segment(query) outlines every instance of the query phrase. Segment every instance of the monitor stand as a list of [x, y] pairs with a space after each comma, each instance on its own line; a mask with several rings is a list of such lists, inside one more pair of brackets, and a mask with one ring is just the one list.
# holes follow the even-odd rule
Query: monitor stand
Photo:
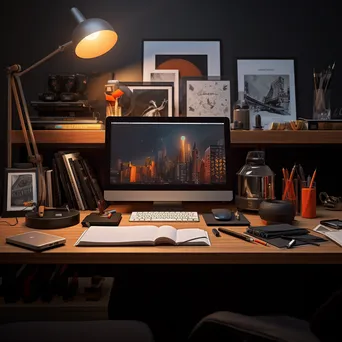
[[181, 201], [177, 202], [159, 201], [161, 202], [156, 201], [154, 202], [153, 203], [153, 211], [183, 211], [184, 209]]

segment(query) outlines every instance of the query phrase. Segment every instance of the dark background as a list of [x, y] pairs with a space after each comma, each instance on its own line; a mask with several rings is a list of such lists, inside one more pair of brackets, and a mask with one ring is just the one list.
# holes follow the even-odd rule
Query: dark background
[[[69, 10], [73, 6], [77, 6], [86, 17], [100, 17], [110, 22], [119, 35], [118, 44], [107, 54], [94, 60], [79, 60], [70, 49], [52, 59], [22, 78], [27, 100], [37, 99], [38, 93], [46, 90], [47, 77], [49, 73], [79, 72], [94, 76], [109, 72], [115, 72], [116, 78], [125, 81], [140, 81], [142, 77], [142, 39], [182, 39], [193, 40], [218, 39], [222, 40], [222, 64], [223, 74], [231, 79], [232, 103], [236, 98], [236, 59], [241, 58], [296, 58], [297, 103], [297, 112], [299, 117], [310, 117], [312, 112], [312, 69], [321, 70], [336, 61], [336, 68], [332, 83], [332, 107], [342, 107], [342, 98], [338, 96], [341, 89], [342, 62], [340, 46], [340, 29], [338, 19], [337, 1], [327, 0], [323, 2], [314, 1], [304, 5], [292, 0], [282, 2], [265, 0], [233, 0], [224, 2], [220, 0], [203, 1], [193, 0], [175, 0], [166, 2], [158, 0], [127, 0], [123, 1], [99, 0], [93, 2], [60, 0], [55, 2], [32, 0], [28, 2], [5, 1], [1, 11], [2, 39], [1, 66], [4, 74], [0, 79], [1, 92], [0, 157], [0, 176], [3, 180], [3, 170], [6, 165], [6, 150], [7, 96], [5, 67], [17, 63], [25, 68], [46, 55], [62, 44], [70, 40], [72, 31], [76, 24]], [[275, 149], [267, 148], [267, 160], [276, 173], [280, 174], [279, 166], [292, 167], [292, 162], [301, 161], [311, 173], [317, 165], [322, 171], [317, 175], [323, 185], [323, 175], [329, 176], [324, 185], [324, 190], [340, 191], [333, 182], [332, 172], [337, 172], [332, 163], [340, 152], [340, 147], [329, 146], [296, 148], [283, 146]], [[102, 102], [104, 81], [89, 95]], [[240, 166], [244, 159], [246, 150], [241, 151], [238, 158]]]

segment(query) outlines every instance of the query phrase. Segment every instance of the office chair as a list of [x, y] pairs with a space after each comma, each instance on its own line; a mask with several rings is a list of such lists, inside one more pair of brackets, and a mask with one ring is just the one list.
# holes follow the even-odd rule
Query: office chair
[[303, 320], [288, 316], [249, 316], [227, 311], [216, 312], [203, 318], [194, 328], [189, 337], [188, 342], [289, 342], [338, 342], [342, 341], [342, 331], [340, 327], [342, 320], [342, 288], [336, 292], [322, 305], [317, 309], [310, 321]]

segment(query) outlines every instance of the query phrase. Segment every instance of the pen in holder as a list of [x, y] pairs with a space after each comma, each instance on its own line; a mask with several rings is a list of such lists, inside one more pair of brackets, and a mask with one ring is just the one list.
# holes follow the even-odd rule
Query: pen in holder
[[331, 118], [330, 95], [331, 95], [330, 86], [333, 71], [335, 67], [335, 62], [331, 67], [329, 64], [328, 68], [318, 73], [314, 70], [313, 74], [314, 82], [314, 92], [313, 115], [313, 120], [330, 120]]
[[315, 182], [311, 182], [311, 187], [306, 183], [308, 182], [302, 182], [301, 189], [301, 216], [304, 218], [315, 218], [316, 216], [316, 184]]
[[300, 196], [299, 198], [300, 191], [299, 187], [301, 185], [297, 178], [296, 178], [291, 181], [292, 180], [286, 180], [282, 179], [282, 200], [290, 201], [293, 205], [296, 211], [296, 213], [300, 213]]

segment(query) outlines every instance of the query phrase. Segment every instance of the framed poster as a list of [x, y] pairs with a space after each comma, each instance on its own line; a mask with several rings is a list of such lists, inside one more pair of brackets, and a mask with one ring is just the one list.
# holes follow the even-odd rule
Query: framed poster
[[202, 116], [204, 117], [213, 116], [217, 117], [226, 116], [230, 118], [231, 112], [231, 105], [230, 82], [229, 80], [199, 79], [185, 79], [185, 104], [186, 108], [182, 111], [188, 116]]
[[179, 70], [179, 77], [192, 76], [190, 77], [211, 76], [221, 76], [221, 45], [219, 40], [209, 41], [159, 41], [147, 40], [143, 42], [143, 81], [149, 81], [151, 72], [156, 69], [166, 69]]
[[143, 82], [123, 82], [132, 92], [132, 109], [130, 112], [129, 116], [156, 117], [167, 117], [173, 116], [173, 85], [165, 83]]
[[179, 94], [179, 70], [166, 69], [164, 70], [156, 70], [158, 69], [154, 70], [150, 73], [150, 81], [153, 82], [160, 82], [158, 83], [164, 82], [173, 83], [174, 104], [174, 116], [179, 116], [179, 101], [180, 103]]
[[24, 217], [26, 213], [31, 211], [35, 209], [35, 205], [28, 206], [24, 203], [37, 203], [38, 193], [38, 173], [36, 168], [30, 169], [20, 169], [10, 168], [5, 170], [5, 182], [4, 191], [5, 195], [4, 202], [4, 209], [1, 217]]
[[281, 123], [296, 120], [297, 116], [296, 111], [295, 67], [294, 59], [240, 59], [237, 61], [238, 83], [238, 93], [244, 93], [244, 97], [250, 108], [250, 122], [255, 123], [255, 114], [260, 114], [262, 123], [265, 128], [269, 127], [270, 123], [275, 122]]

